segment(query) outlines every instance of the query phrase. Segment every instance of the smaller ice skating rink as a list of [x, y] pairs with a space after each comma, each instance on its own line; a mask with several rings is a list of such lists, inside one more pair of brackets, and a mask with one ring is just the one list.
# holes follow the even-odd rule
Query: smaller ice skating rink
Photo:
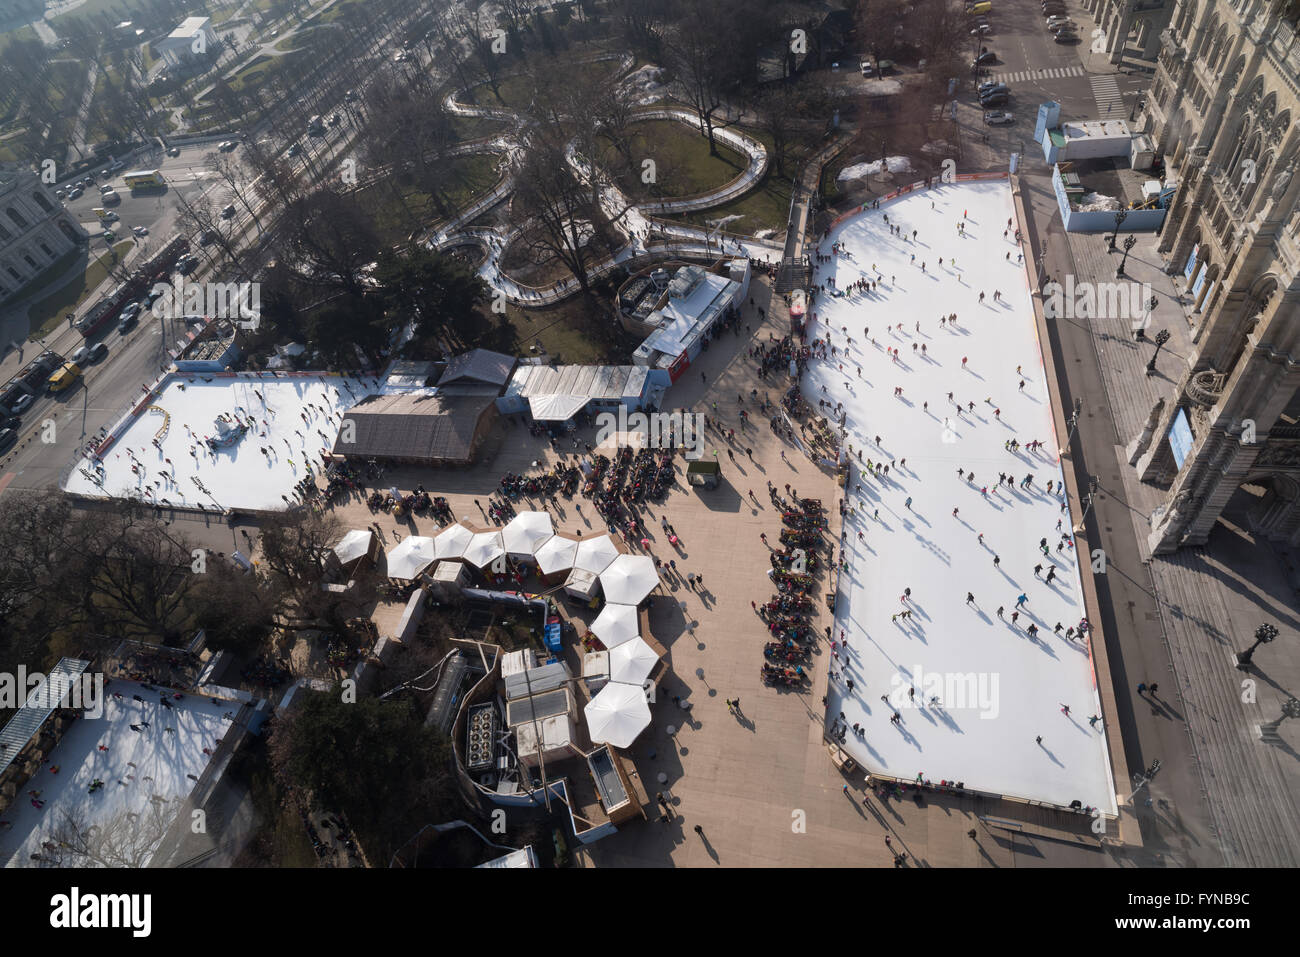
[[[241, 703], [187, 694], [176, 701], [168, 689], [145, 690], [138, 682], [116, 680], [106, 683], [103, 713], [99, 718], [84, 716], [73, 722], [50, 756], [24, 787], [5, 816], [12, 826], [0, 831], [0, 860], [10, 867], [45, 866], [148, 866], [184, 799], [191, 793], [212, 757], [203, 750], [215, 751], [231, 722], [222, 715], [238, 713]], [[84, 845], [68, 838], [93, 826], [98, 828]], [[40, 810], [33, 806], [30, 791], [39, 791]], [[103, 780], [103, 787], [92, 793], [88, 790], [95, 779]], [[172, 705], [169, 710], [159, 703], [164, 693]], [[143, 728], [138, 732], [131, 730], [132, 723]]]
[[[1062, 510], [1062, 474], [1028, 285], [1012, 227], [1004, 239], [1013, 208], [1007, 180], [952, 184], [905, 195], [839, 223], [817, 249], [823, 255], [838, 241], [851, 253], [819, 264], [814, 285], [833, 277], [840, 290], [865, 277], [877, 279], [876, 290], [839, 297], [818, 293], [809, 338], [830, 336], [837, 355], [810, 361], [801, 385], [810, 404], [843, 402], [852, 456], [843, 555], [834, 637], [842, 630], [850, 645], [831, 666], [828, 724], [844, 713], [845, 749], [867, 770], [902, 779], [960, 782], [970, 789], [1061, 805], [1077, 802], [1113, 814], [1116, 801], [1103, 722], [1088, 720], [1101, 712], [1088, 641], [1065, 637], [1085, 614], [1075, 552], [1062, 544], [1077, 518]], [[867, 460], [889, 463], [889, 475], [867, 476]], [[956, 313], [958, 324], [940, 326], [940, 317]], [[999, 473], [1012, 475], [1012, 485], [998, 487]], [[1044, 443], [1038, 452], [1024, 450], [1033, 439]]]
[[213, 509], [281, 510], [293, 503], [295, 486], [307, 476], [309, 468], [320, 474], [324, 451], [333, 447], [344, 410], [377, 388], [375, 381], [328, 375], [195, 374], [173, 373], [162, 380], [116, 427], [94, 456], [78, 460], [64, 486], [66, 491], [90, 496], [128, 498], [166, 506]]

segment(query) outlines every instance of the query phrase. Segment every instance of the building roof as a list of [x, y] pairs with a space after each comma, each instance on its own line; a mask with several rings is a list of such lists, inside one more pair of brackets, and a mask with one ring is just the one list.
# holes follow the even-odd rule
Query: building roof
[[517, 363], [515, 357], [483, 349], [475, 349], [457, 356], [451, 360], [438, 383], [439, 388], [458, 383], [475, 383], [492, 385], [498, 387], [506, 386]]
[[515, 372], [506, 391], [507, 395], [516, 395], [528, 400], [532, 417], [539, 421], [565, 421], [578, 413], [591, 401], [617, 402], [643, 397], [647, 385], [648, 369], [636, 366], [520, 366]]
[[342, 428], [332, 450], [336, 454], [365, 457], [425, 459], [468, 462], [472, 456], [474, 438], [482, 416], [494, 403], [493, 396], [449, 396], [422, 391], [366, 397], [345, 413], [344, 421], [354, 423], [353, 442], [342, 441], [348, 430]]
[[168, 39], [191, 39], [208, 28], [211, 22], [211, 17], [192, 16], [185, 19], [169, 34]]

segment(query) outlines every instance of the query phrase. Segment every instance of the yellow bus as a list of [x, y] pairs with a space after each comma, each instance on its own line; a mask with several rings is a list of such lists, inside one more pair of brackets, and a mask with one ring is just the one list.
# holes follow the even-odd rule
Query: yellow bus
[[164, 186], [165, 180], [161, 172], [156, 169], [151, 170], [141, 170], [131, 171], [124, 174], [124, 180], [127, 187], [132, 189], [153, 188]]
[[49, 377], [47, 381], [50, 392], [60, 392], [65, 390], [75, 383], [82, 375], [82, 371], [78, 365], [70, 361], [65, 363]]

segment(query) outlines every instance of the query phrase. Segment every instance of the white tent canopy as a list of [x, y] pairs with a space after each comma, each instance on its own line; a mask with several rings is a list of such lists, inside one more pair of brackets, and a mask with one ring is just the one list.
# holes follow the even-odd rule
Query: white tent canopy
[[640, 686], [616, 682], [610, 682], [584, 708], [590, 738], [595, 743], [605, 742], [617, 747], [627, 748], [650, 723], [651, 717], [645, 694]]
[[571, 569], [574, 563], [578, 542], [556, 534], [538, 547], [534, 556], [542, 575], [550, 575]]
[[524, 511], [515, 516], [502, 530], [502, 534], [505, 550], [513, 556], [524, 558], [532, 558], [539, 547], [554, 535], [554, 531], [551, 516], [543, 511]]
[[608, 603], [588, 628], [597, 636], [608, 650], [639, 637], [639, 625], [636, 607], [629, 605]]
[[370, 550], [374, 536], [373, 530], [365, 529], [355, 529], [348, 532], [332, 550], [341, 564], [346, 565], [366, 556]]
[[387, 572], [389, 577], [406, 580], [412, 580], [435, 560], [434, 539], [422, 536], [409, 536], [387, 553]]
[[474, 534], [464, 552], [464, 559], [479, 568], [484, 568], [496, 559], [505, 555], [505, 549], [500, 530], [493, 530]]
[[434, 537], [436, 558], [440, 560], [447, 559], [461, 558], [473, 537], [474, 533], [464, 526], [458, 523], [453, 523]]
[[641, 686], [656, 666], [659, 660], [658, 656], [644, 640], [638, 636], [609, 651], [609, 676], [611, 680]]
[[599, 574], [604, 571], [606, 567], [620, 555], [610, 535], [606, 534], [580, 541], [575, 555], [573, 567]]
[[647, 597], [659, 584], [659, 578], [651, 558], [643, 555], [619, 555], [600, 574], [601, 585], [607, 601], [635, 606]]

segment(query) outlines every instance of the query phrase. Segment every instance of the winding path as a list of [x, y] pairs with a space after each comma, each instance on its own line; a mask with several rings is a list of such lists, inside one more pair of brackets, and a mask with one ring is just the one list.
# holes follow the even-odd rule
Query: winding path
[[[755, 187], [767, 172], [769, 157], [762, 142], [736, 128], [715, 129], [715, 138], [747, 158], [747, 168], [733, 180], [716, 189], [691, 197], [634, 203], [606, 176], [599, 176], [600, 203], [606, 215], [623, 236], [626, 244], [612, 255], [592, 265], [587, 272], [595, 280], [622, 266], [640, 268], [665, 259], [685, 257], [706, 257], [724, 252], [777, 262], [784, 247], [778, 242], [730, 235], [654, 217], [707, 209], [736, 199]], [[493, 289], [518, 306], [537, 308], [561, 301], [581, 291], [577, 280], [569, 277], [540, 287], [521, 283], [502, 274], [498, 264], [505, 250], [521, 235], [521, 227], [471, 227], [467, 225], [504, 200], [515, 190], [514, 173], [509, 171], [495, 187], [420, 240], [431, 248], [442, 249], [473, 244], [486, 252], [477, 274]], [[524, 146], [517, 134], [509, 133], [461, 144], [450, 154], [504, 153], [509, 167], [515, 167]], [[521, 130], [525, 120], [514, 110], [463, 103], [453, 91], [445, 100], [446, 109], [456, 115], [508, 121]], [[680, 107], [653, 107], [633, 114], [636, 121], [674, 120], [699, 130], [698, 118], [690, 111]], [[588, 185], [595, 174], [590, 163], [577, 153], [574, 142], [569, 142], [565, 155], [576, 176]], [[616, 76], [624, 76], [632, 67], [632, 57], [622, 56]], [[646, 242], [647, 235], [656, 237], [656, 241]]]

